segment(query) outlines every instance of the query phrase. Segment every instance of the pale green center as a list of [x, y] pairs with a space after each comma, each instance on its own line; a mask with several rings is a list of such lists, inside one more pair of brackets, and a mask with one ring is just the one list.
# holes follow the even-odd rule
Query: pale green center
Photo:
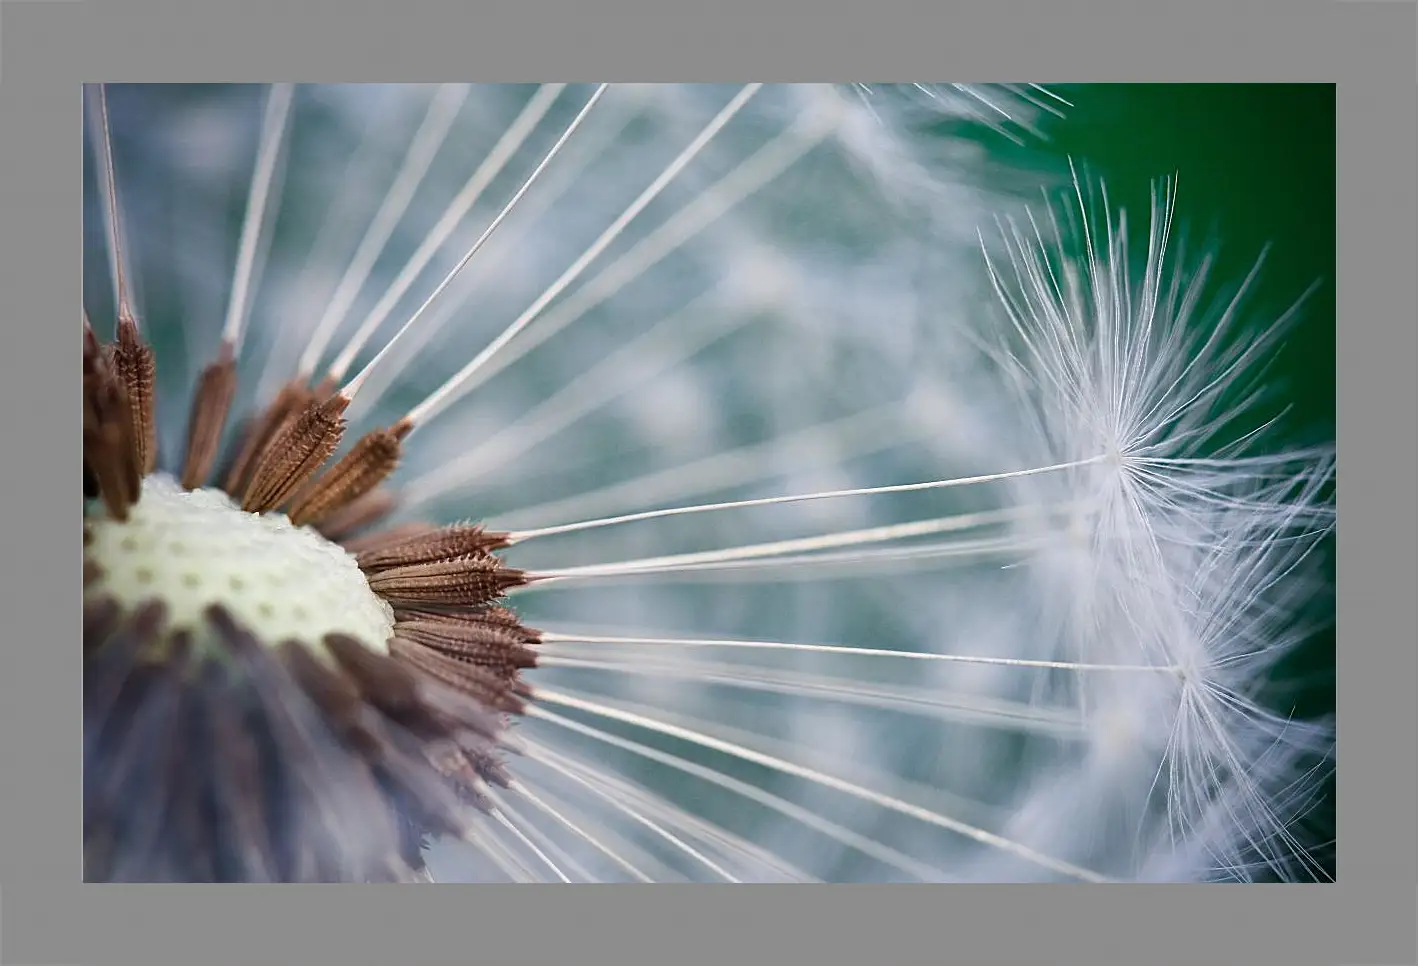
[[374, 650], [386, 651], [393, 624], [392, 608], [372, 591], [352, 555], [308, 527], [295, 527], [285, 515], [244, 513], [224, 492], [212, 489], [185, 491], [167, 474], [155, 474], [144, 479], [140, 499], [123, 523], [101, 516], [90, 518], [92, 538], [87, 553], [102, 570], [102, 576], [86, 589], [86, 595], [108, 594], [126, 608], [157, 597], [167, 604], [170, 629], [188, 628], [201, 634], [206, 622], [202, 613], [210, 604], [223, 604], [234, 618], [264, 641], [273, 644], [293, 639], [314, 644], [331, 632], [358, 637]]

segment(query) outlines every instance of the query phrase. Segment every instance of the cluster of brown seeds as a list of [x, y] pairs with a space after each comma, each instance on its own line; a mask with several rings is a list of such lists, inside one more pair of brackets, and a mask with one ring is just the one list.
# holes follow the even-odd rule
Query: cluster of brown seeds
[[224, 466], [219, 446], [236, 386], [235, 354], [225, 347], [196, 383], [179, 481], [185, 490], [201, 489], [212, 475], [246, 513], [285, 513], [295, 525], [311, 527], [353, 556], [370, 589], [393, 609], [393, 634], [383, 647], [336, 632], [317, 640], [263, 640], [217, 601], [205, 609], [203, 627], [172, 626], [161, 585], [146, 602], [121, 602], [103, 591], [103, 568], [89, 551], [94, 520], [126, 521], [142, 495], [144, 478], [159, 469], [155, 423], [155, 358], [132, 319], [121, 317], [115, 343], [101, 344], [86, 319], [84, 336], [85, 609], [85, 877], [91, 881], [405, 881], [423, 878], [422, 842], [429, 833], [469, 837], [477, 809], [490, 809], [487, 785], [508, 785], [502, 759], [508, 725], [532, 693], [519, 674], [535, 664], [539, 635], [497, 600], [529, 577], [496, 557], [508, 538], [477, 526], [406, 525], [373, 530], [397, 503], [383, 482], [397, 465], [407, 425], [371, 432], [322, 473], [341, 443], [347, 399], [327, 385], [290, 384], [243, 426]]

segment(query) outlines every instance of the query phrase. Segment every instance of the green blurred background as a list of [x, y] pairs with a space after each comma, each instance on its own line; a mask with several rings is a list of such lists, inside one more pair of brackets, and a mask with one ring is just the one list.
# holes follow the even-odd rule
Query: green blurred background
[[1060, 89], [1074, 104], [1066, 119], [1048, 126], [1052, 150], [1081, 159], [1120, 190], [1134, 196], [1149, 178], [1178, 174], [1181, 212], [1199, 237], [1204, 231], [1218, 239], [1218, 278], [1244, 276], [1262, 247], [1271, 245], [1267, 265], [1250, 304], [1259, 311], [1282, 311], [1313, 283], [1320, 283], [1292, 334], [1276, 374], [1285, 380], [1292, 405], [1292, 433], [1319, 442], [1334, 438], [1335, 382], [1335, 89], [1333, 85], [1097, 85]]

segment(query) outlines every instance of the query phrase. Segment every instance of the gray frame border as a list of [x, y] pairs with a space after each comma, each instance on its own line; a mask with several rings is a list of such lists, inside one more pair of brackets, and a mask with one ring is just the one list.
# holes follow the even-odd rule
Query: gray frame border
[[[1411, 2], [1291, 0], [1124, 4], [1052, 0], [973, 0], [934, 10], [907, 0], [877, 0], [830, 9], [811, 0], [727, 0], [672, 9], [664, 0], [523, 0], [500, 4], [246, 0], [221, 5], [190, 0], [7, 0], [0, 44], [0, 289], [17, 353], [0, 352], [11, 472], [4, 472], [7, 546], [25, 549], [0, 587], [11, 620], [0, 656], [4, 715], [3, 962], [63, 963], [456, 962], [541, 963], [600, 957], [617, 963], [826, 962], [1150, 962], [1267, 961], [1342, 964], [1415, 963], [1415, 775], [1394, 765], [1414, 761], [1411, 586], [1413, 465], [1392, 439], [1410, 439], [1412, 378], [1415, 244], [1415, 5]], [[54, 642], [53, 619], [77, 622], [77, 610], [32, 605], [71, 581], [77, 560], [46, 532], [67, 499], [44, 470], [79, 458], [61, 425], [78, 421], [64, 376], [76, 334], [62, 335], [72, 309], [80, 175], [80, 80], [422, 80], [934, 78], [945, 73], [956, 79], [1318, 81], [1338, 83], [1339, 309], [1345, 320], [1336, 351], [1346, 470], [1339, 611], [1350, 648], [1340, 650], [1347, 797], [1340, 815], [1339, 884], [1329, 886], [1187, 887], [637, 887], [581, 889], [452, 886], [430, 891], [79, 886], [79, 649]]]

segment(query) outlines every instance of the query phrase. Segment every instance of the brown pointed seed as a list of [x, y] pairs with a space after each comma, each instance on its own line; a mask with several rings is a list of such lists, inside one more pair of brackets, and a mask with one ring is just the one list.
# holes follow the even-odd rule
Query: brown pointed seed
[[349, 452], [319, 478], [296, 500], [289, 513], [292, 522], [299, 525], [319, 522], [332, 512], [343, 508], [371, 492], [395, 470], [402, 455], [402, 438], [408, 432], [409, 425], [402, 423], [390, 429], [372, 431], [361, 438]]
[[302, 383], [292, 382], [284, 385], [263, 412], [248, 425], [242, 435], [242, 441], [236, 457], [227, 473], [223, 488], [235, 497], [245, 491], [252, 473], [271, 442], [318, 398], [314, 390]]
[[541, 631], [524, 625], [516, 613], [508, 608], [496, 605], [489, 605], [475, 609], [453, 608], [441, 608], [434, 606], [406, 607], [394, 606], [394, 615], [396, 622], [410, 622], [429, 621], [510, 631], [522, 644], [533, 646], [541, 643]]
[[338, 447], [344, 428], [343, 413], [350, 401], [338, 394], [321, 403], [313, 403], [295, 420], [270, 441], [252, 473], [251, 480], [242, 499], [242, 509], [248, 512], [266, 512], [278, 508], [310, 478]]
[[396, 722], [426, 735], [441, 735], [445, 733], [443, 725], [429, 709], [422, 698], [417, 678], [412, 671], [391, 657], [374, 652], [361, 640], [342, 634], [328, 634], [323, 640], [324, 646], [359, 691], [362, 698]]
[[351, 680], [314, 657], [305, 645], [292, 642], [280, 648], [280, 655], [293, 677], [324, 715], [334, 731], [342, 736], [386, 784], [393, 786], [396, 798], [401, 805], [414, 804], [414, 810], [425, 820], [420, 827], [461, 835], [468, 827], [457, 794], [443, 781], [441, 771], [432, 759], [434, 751], [429, 747], [399, 741], [382, 723], [378, 715], [362, 700], [358, 689]]
[[472, 556], [485, 557], [495, 550], [509, 545], [506, 533], [485, 530], [481, 525], [462, 525], [435, 529], [413, 534], [407, 538], [389, 542], [384, 546], [356, 551], [357, 562], [363, 571], [369, 573], [401, 567], [440, 562]]
[[361, 754], [372, 761], [377, 759], [382, 752], [378, 738], [372, 733], [363, 720], [366, 707], [359, 690], [349, 678], [316, 659], [305, 645], [291, 641], [280, 649], [280, 656], [297, 683], [323, 712], [334, 730], [343, 736]]
[[368, 576], [370, 588], [392, 603], [454, 605], [473, 607], [488, 603], [503, 595], [510, 588], [524, 584], [527, 578], [522, 571], [505, 567], [499, 559], [490, 555], [475, 555], [461, 558], [382, 570]]
[[156, 362], [152, 348], [141, 339], [136, 322], [130, 318], [120, 318], [117, 341], [112, 350], [111, 357], [117, 376], [127, 393], [134, 444], [136, 448], [138, 465], [143, 476], [151, 473], [156, 463], [157, 453], [155, 413], [155, 386]]
[[[411, 816], [422, 828], [436, 827], [456, 834], [450, 823], [462, 820], [442, 803], [443, 788], [435, 791], [424, 786], [428, 777], [421, 766], [430, 766], [455, 783], [460, 799], [486, 809], [490, 803], [476, 789], [477, 762], [495, 757], [493, 747], [505, 724], [484, 698], [485, 687], [459, 688], [435, 677], [420, 679], [426, 672], [397, 657], [375, 654], [353, 639], [340, 635], [328, 635], [324, 642], [362, 699], [404, 727], [395, 729], [377, 728], [374, 736], [385, 746], [381, 764], [390, 769], [385, 776], [407, 789], [420, 814]], [[426, 743], [417, 750], [408, 744], [419, 734]]]
[[139, 498], [142, 474], [137, 446], [134, 441], [130, 406], [125, 388], [108, 362], [111, 353], [99, 345], [91, 329], [86, 324], [83, 365], [83, 431], [84, 461], [102, 500], [112, 517], [119, 520], [127, 519], [127, 509]]
[[509, 677], [519, 670], [536, 667], [537, 654], [526, 646], [521, 636], [514, 630], [493, 625], [431, 620], [397, 622], [394, 629], [395, 636], [417, 643], [463, 661], [483, 667]]
[[489, 709], [512, 714], [521, 714], [525, 708], [525, 703], [515, 695], [508, 683], [486, 669], [450, 658], [420, 644], [396, 636], [390, 642], [390, 653], [409, 665], [483, 704]]
[[192, 400], [188, 429], [187, 450], [180, 483], [186, 489], [191, 490], [203, 486], [211, 473], [237, 384], [235, 353], [230, 343], [223, 341], [216, 360], [205, 368], [199, 377]]

